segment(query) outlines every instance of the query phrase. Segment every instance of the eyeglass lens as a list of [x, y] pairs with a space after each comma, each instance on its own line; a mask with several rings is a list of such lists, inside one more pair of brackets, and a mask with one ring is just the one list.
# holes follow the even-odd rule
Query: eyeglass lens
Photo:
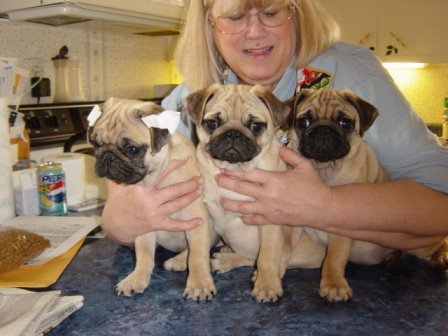
[[237, 34], [243, 31], [248, 27], [250, 18], [253, 16], [257, 16], [260, 23], [267, 27], [275, 27], [279, 26], [283, 24], [290, 19], [291, 13], [290, 8], [284, 8], [280, 9], [265, 9], [258, 12], [254, 14], [244, 13], [240, 13], [236, 12], [226, 15], [222, 15], [212, 20], [212, 24], [223, 34]]

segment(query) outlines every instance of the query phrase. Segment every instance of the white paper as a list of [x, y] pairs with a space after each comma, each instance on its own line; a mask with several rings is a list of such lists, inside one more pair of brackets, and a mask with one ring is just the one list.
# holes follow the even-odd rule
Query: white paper
[[17, 336], [29, 336], [40, 335], [50, 328], [55, 326], [83, 305], [83, 297], [78, 295], [76, 296], [70, 296], [60, 297], [60, 291], [35, 292], [14, 288], [0, 288], [0, 335]]
[[93, 127], [96, 122], [100, 116], [101, 116], [102, 112], [99, 106], [100, 105], [95, 105], [87, 117], [88, 123], [90, 127]]
[[29, 231], [41, 235], [50, 241], [51, 246], [45, 250], [42, 254], [27, 262], [26, 265], [35, 265], [44, 263], [66, 252], [83, 238], [91, 231], [102, 223], [101, 217], [97, 216], [86, 217], [68, 216], [19, 216], [3, 222], [0, 227], [11, 227]]
[[142, 118], [142, 121], [149, 127], [153, 127], [163, 129], [168, 129], [169, 133], [173, 134], [176, 130], [180, 121], [180, 112], [170, 110], [166, 110], [162, 112], [157, 114], [147, 116]]

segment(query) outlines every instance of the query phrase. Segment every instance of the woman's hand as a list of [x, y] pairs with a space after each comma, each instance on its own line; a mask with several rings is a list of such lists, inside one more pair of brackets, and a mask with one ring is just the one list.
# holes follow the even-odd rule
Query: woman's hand
[[247, 224], [283, 224], [299, 226], [317, 226], [324, 222], [331, 198], [331, 189], [323, 183], [315, 171], [311, 163], [299, 153], [283, 147], [279, 151], [280, 157], [293, 168], [285, 172], [273, 172], [256, 169], [248, 172], [234, 171], [225, 171], [217, 176], [217, 182], [222, 187], [253, 198], [253, 201], [241, 201], [226, 199], [220, 201], [226, 210], [242, 213], [243, 222]]
[[[170, 216], [190, 204], [202, 194], [202, 178], [198, 177], [194, 177], [184, 182], [171, 185], [158, 189], [157, 184], [145, 186], [138, 184], [131, 185], [119, 184], [113, 181], [108, 181], [108, 198], [103, 213], [103, 227], [108, 236], [120, 243], [131, 246], [137, 236], [143, 234], [153, 231], [188, 231], [203, 223], [202, 218], [194, 218], [187, 220], [180, 220], [172, 219]], [[187, 161], [172, 161], [162, 175], [165, 176], [184, 165]]]

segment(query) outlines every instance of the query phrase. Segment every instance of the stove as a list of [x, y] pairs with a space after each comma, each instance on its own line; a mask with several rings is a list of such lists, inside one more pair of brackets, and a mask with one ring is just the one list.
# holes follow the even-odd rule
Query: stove
[[[39, 104], [21, 105], [19, 110], [24, 116], [27, 131], [29, 135], [31, 149], [36, 149], [51, 146], [63, 146], [70, 139], [76, 138], [77, 135], [81, 135], [80, 140], [87, 130], [88, 126], [87, 117], [94, 106], [104, 101], [92, 101], [90, 102], [62, 103], [54, 104]], [[152, 99], [144, 99], [147, 101], [153, 101], [160, 105], [162, 98], [154, 98]]]

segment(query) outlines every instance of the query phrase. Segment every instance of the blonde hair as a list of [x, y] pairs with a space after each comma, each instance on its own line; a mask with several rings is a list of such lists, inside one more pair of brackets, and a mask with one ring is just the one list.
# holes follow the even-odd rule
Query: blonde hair
[[[176, 62], [188, 88], [193, 91], [205, 88], [214, 83], [221, 83], [226, 69], [226, 65], [215, 46], [212, 28], [208, 18], [209, 13], [217, 0], [191, 0], [186, 16], [184, 28], [177, 45], [175, 56]], [[317, 0], [226, 0], [221, 2], [221, 11], [235, 10], [246, 10], [252, 8], [265, 8], [273, 3], [282, 1], [285, 6], [293, 6], [295, 10], [295, 19], [297, 30], [296, 68], [300, 68], [305, 66], [320, 53], [334, 44], [339, 38], [340, 29], [337, 23], [321, 6]]]

